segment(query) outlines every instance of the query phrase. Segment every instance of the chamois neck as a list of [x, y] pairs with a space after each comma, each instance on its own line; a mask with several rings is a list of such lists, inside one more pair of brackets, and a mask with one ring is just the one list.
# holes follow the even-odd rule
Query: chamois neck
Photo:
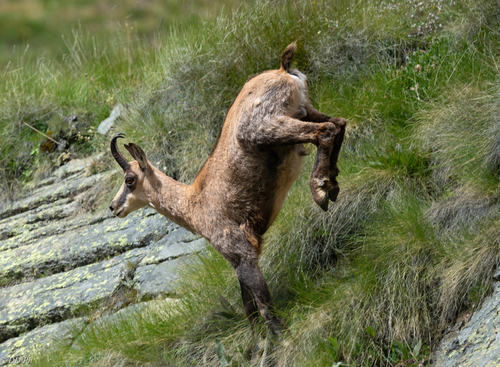
[[151, 190], [149, 206], [153, 208], [159, 213], [163, 215], [175, 223], [191, 230], [194, 230], [192, 220], [191, 208], [189, 204], [190, 203], [189, 186], [183, 184], [166, 175], [155, 168], [154, 178], [152, 184], [155, 190]]

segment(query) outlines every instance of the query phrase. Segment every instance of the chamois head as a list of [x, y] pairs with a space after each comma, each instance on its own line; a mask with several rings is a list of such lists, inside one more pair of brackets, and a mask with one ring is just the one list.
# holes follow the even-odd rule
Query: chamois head
[[111, 204], [109, 208], [116, 216], [123, 218], [132, 212], [148, 205], [150, 201], [148, 193], [152, 192], [151, 177], [154, 173], [155, 169], [147, 159], [143, 150], [138, 146], [132, 143], [124, 146], [136, 161], [128, 162], [118, 149], [117, 144], [117, 139], [126, 137], [123, 133], [118, 133], [111, 139], [111, 151], [113, 156], [124, 172], [124, 182]]

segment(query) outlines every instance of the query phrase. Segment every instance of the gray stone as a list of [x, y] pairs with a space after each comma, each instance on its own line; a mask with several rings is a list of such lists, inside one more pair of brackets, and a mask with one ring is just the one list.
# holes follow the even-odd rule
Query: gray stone
[[[151, 307], [156, 305], [159, 301], [155, 300], [152, 301], [137, 303], [130, 305], [127, 307], [123, 308], [112, 314], [99, 317], [94, 321], [92, 322], [91, 327], [109, 326], [111, 324], [118, 324], [126, 319], [126, 322], [132, 323], [139, 317], [143, 317], [145, 312]], [[172, 299], [168, 299], [173, 302], [177, 300]]]
[[94, 161], [98, 161], [104, 158], [104, 153], [99, 153], [97, 155], [80, 159], [74, 159], [70, 161], [66, 164], [60, 167], [53, 172], [52, 176], [56, 177], [60, 177], [62, 176], [66, 177], [74, 174], [80, 172], [86, 172], [93, 163]]
[[65, 185], [55, 183], [49, 186], [38, 189], [33, 192], [27, 197], [16, 202], [3, 204], [0, 208], [0, 219], [2, 219], [34, 209], [44, 204], [54, 202], [60, 199], [75, 195], [90, 188], [101, 180], [105, 179], [113, 174], [113, 172], [104, 172], [88, 177], [84, 177], [76, 176], [64, 184]]
[[142, 297], [154, 297], [163, 294], [171, 294], [175, 292], [176, 288], [176, 282], [179, 277], [179, 270], [194, 259], [190, 257], [183, 257], [174, 260], [166, 261], [157, 265], [148, 265], [142, 266], [137, 269], [134, 277], [135, 287]]
[[[79, 228], [98, 224], [108, 219], [112, 218], [112, 214], [107, 211], [101, 212], [94, 215], [81, 215], [76, 218], [68, 218], [74, 213], [68, 214], [68, 217], [63, 217], [68, 213], [65, 209], [55, 206], [44, 213], [29, 215], [35, 211], [21, 214], [24, 218], [13, 222], [11, 227], [0, 233], [5, 233], [5, 239], [0, 241], [0, 251], [3, 251], [19, 247], [28, 245], [45, 237], [53, 236], [70, 232]], [[35, 217], [48, 215], [48, 213], [55, 213], [54, 216], [60, 216], [59, 220], [42, 220], [24, 223], [24, 220], [30, 220], [31, 217]], [[68, 206], [74, 207], [73, 202], [69, 202]]]
[[[87, 318], [74, 318], [62, 322], [44, 326], [35, 329], [21, 336], [7, 340], [0, 345], [0, 365], [16, 364], [8, 362], [14, 362], [17, 357], [27, 362], [22, 364], [29, 364], [29, 358], [32, 358], [30, 352], [34, 349], [45, 348], [49, 348], [59, 343], [64, 342], [70, 343], [75, 336], [87, 325]], [[57, 342], [55, 339], [57, 336]]]
[[138, 264], [146, 253], [146, 249], [135, 249], [106, 261], [82, 267], [63, 273], [54, 275], [31, 282], [19, 284], [8, 288], [0, 289], [0, 342], [19, 335], [47, 322], [56, 322], [70, 317], [75, 308], [81, 307], [106, 298], [112, 295], [124, 279], [125, 269], [128, 263]]
[[124, 219], [116, 218], [109, 219], [92, 226], [75, 229], [64, 233], [46, 237], [28, 245], [19, 244], [19, 247], [3, 251], [0, 260], [0, 278], [21, 278], [27, 276], [33, 276], [37, 277], [47, 272], [54, 273], [99, 261], [109, 256], [113, 256], [135, 248], [148, 246], [151, 242], [160, 239], [172, 229], [172, 225], [164, 217], [148, 209], [144, 209], [133, 213]]
[[[139, 210], [122, 219], [116, 218], [107, 210], [92, 214], [84, 212], [85, 207], [81, 205], [90, 189], [102, 187], [102, 181], [110, 179], [116, 172], [112, 170], [88, 177], [89, 169], [95, 160], [102, 159], [102, 155], [73, 161], [57, 169], [50, 178], [34, 183], [19, 201], [8, 203], [0, 203], [0, 279], [3, 283], [15, 280], [17, 284], [0, 289], [0, 358], [27, 356], [28, 348], [50, 346], [48, 335], [71, 337], [71, 333], [63, 330], [64, 325], [72, 325], [74, 321], [81, 330], [86, 320], [60, 322], [76, 315], [82, 307], [99, 307], [122, 287], [134, 286], [141, 296], [155, 296], [162, 294], [174, 293], [179, 270], [185, 262], [194, 260], [193, 253], [203, 251], [206, 245], [205, 240], [175, 225], [151, 209]], [[103, 316], [89, 325], [113, 322], [144, 310], [143, 305], [132, 305], [110, 316]], [[103, 313], [122, 307], [118, 302]]]
[[434, 366], [441, 367], [487, 367], [500, 366], [500, 317], [499, 313], [500, 297], [500, 286], [497, 282], [493, 295], [486, 300], [479, 310], [476, 311], [472, 317], [461, 330], [452, 329], [444, 338], [437, 353]]
[[116, 121], [118, 118], [124, 115], [126, 111], [125, 107], [121, 104], [117, 104], [113, 109], [109, 117], [102, 121], [99, 126], [97, 130], [100, 134], [105, 135]]
[[143, 260], [140, 265], [144, 265], [157, 264], [162, 262], [191, 254], [195, 252], [200, 252], [206, 249], [206, 241], [198, 236], [193, 235], [192, 233], [181, 227], [176, 230], [171, 232], [156, 243], [152, 245], [147, 255]]
[[500, 269], [497, 269], [495, 273], [494, 274], [493, 279], [498, 282], [499, 280], [500, 282]]
[[[3, 220], [0, 224], [0, 251], [3, 251], [31, 243], [31, 242], [47, 235], [55, 234], [57, 232], [61, 233], [67, 230], [62, 224], [61, 220], [73, 216], [79, 209], [78, 203], [68, 198], [49, 204], [42, 205], [38, 208], [14, 216]], [[62, 231], [56, 231], [59, 227]]]

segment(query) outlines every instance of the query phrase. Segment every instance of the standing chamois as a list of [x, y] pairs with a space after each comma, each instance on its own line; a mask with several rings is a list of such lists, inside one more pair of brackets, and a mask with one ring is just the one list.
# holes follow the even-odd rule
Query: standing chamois
[[120, 132], [111, 139], [111, 153], [124, 172], [124, 183], [109, 207], [116, 216], [123, 218], [135, 210], [148, 206], [177, 224], [206, 238], [230, 263], [235, 270], [240, 283], [243, 303], [247, 318], [253, 323], [259, 310], [272, 335], [279, 334], [283, 326], [273, 314], [270, 292], [258, 265], [263, 235], [275, 220], [290, 188], [299, 175], [305, 154], [303, 143], [311, 143], [317, 146], [317, 154], [310, 180], [310, 186], [313, 198], [323, 210], [327, 211], [329, 200], [336, 201], [339, 189], [336, 178], [338, 174], [337, 161], [345, 130], [345, 119], [327, 117], [315, 109], [309, 101], [305, 74], [289, 67], [297, 47], [293, 42], [283, 51], [280, 70], [267, 71], [254, 77], [244, 85], [229, 111], [215, 148], [191, 185], [187, 186], [167, 176], [151, 164], [140, 147], [132, 143], [124, 146], [136, 161], [128, 162], [117, 148], [117, 139], [125, 137]]

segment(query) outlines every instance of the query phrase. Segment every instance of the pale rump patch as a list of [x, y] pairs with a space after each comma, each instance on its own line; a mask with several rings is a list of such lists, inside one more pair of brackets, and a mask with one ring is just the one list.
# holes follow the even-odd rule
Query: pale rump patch
[[287, 74], [289, 75], [295, 80], [299, 94], [300, 98], [300, 108], [305, 110], [305, 106], [308, 102], [308, 93], [306, 81], [307, 80], [306, 76], [302, 73], [296, 70], [293, 70], [294, 73], [298, 74], [298, 76], [291, 74]]

